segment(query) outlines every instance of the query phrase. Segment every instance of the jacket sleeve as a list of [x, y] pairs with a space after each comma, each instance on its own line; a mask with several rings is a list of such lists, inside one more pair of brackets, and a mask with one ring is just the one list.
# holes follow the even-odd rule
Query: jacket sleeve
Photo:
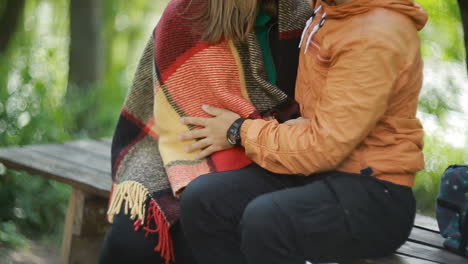
[[[335, 47], [336, 53], [332, 55], [332, 62], [329, 69], [326, 84], [317, 103], [313, 106], [304, 101], [302, 116], [310, 121], [292, 126], [290, 126], [273, 121], [255, 120], [246, 120], [241, 129], [242, 144], [245, 148], [247, 155], [262, 167], [277, 173], [309, 175], [315, 173], [335, 169], [370, 132], [386, 111], [389, 98], [398, 77], [399, 70], [402, 70], [399, 45], [388, 40], [381, 40], [370, 38], [357, 38], [353, 41], [346, 41]], [[302, 56], [316, 56], [311, 53]]]

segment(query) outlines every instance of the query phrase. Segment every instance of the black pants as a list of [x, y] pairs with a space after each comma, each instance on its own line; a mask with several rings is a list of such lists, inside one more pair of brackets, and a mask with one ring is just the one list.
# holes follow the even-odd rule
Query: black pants
[[209, 264], [246, 264], [304, 264], [306, 260], [313, 262], [344, 262], [362, 258], [372, 258], [386, 256], [402, 245], [409, 235], [415, 217], [415, 201], [411, 189], [366, 176], [337, 172], [324, 173], [307, 177], [275, 174], [253, 165], [244, 169], [202, 176], [191, 183], [181, 196], [181, 223], [190, 246], [198, 263]]
[[[166, 261], [161, 258], [159, 253], [153, 250], [158, 243], [158, 234], [152, 234], [145, 238], [144, 230], [134, 231], [133, 221], [126, 215], [121, 213], [115, 216], [110, 232], [107, 235], [101, 254], [99, 264], [162, 264]], [[170, 231], [174, 244], [175, 255], [177, 264], [196, 264], [189, 247], [186, 241], [181, 228], [180, 223], [176, 223]]]

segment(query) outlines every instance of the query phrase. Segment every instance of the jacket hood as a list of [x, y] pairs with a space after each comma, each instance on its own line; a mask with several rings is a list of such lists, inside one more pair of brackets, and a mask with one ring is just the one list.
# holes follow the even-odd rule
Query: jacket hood
[[318, 0], [318, 5], [322, 5], [326, 13], [328, 18], [343, 18], [354, 15], [364, 13], [376, 8], [383, 8], [392, 10], [398, 12], [407, 16], [412, 19], [417, 29], [420, 30], [424, 27], [428, 19], [428, 15], [426, 11], [418, 4], [412, 0], [352, 0], [344, 4], [338, 5], [330, 5], [322, 0]]

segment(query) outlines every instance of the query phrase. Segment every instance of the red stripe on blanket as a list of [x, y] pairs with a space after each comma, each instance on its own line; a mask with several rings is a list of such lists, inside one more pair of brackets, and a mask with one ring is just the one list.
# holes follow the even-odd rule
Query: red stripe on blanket
[[206, 1], [180, 0], [170, 1], [164, 11], [153, 33], [154, 40], [156, 45], [154, 46], [155, 52], [155, 59], [157, 66], [157, 70], [160, 72], [165, 72], [173, 64], [176, 59], [197, 45], [201, 40], [201, 35], [194, 30], [195, 19], [201, 10], [204, 10]]
[[298, 38], [301, 36], [303, 30], [301, 29], [297, 29], [299, 30], [295, 30], [282, 32], [279, 33], [279, 40], [284, 40]]
[[236, 170], [248, 166], [254, 162], [246, 156], [244, 148], [236, 148], [218, 152], [214, 153], [211, 157], [211, 159], [217, 171], [225, 171]]
[[155, 127], [155, 121], [153, 116], [146, 124], [142, 122], [138, 119], [132, 115], [125, 109], [122, 109], [122, 114], [126, 119], [131, 121], [141, 129], [143, 133], [147, 134], [151, 136], [156, 140], [158, 140], [159, 136], [154, 129]]
[[[202, 175], [214, 172], [220, 172], [241, 169], [253, 163], [244, 153], [243, 148], [236, 148], [215, 153], [211, 157], [196, 164], [177, 164], [167, 167], [166, 170], [172, 189], [175, 193], [179, 193], [192, 181]], [[212, 166], [209, 166], [211, 162]]]
[[121, 114], [128, 120], [132, 122], [140, 128], [144, 128], [145, 126], [145, 124], [128, 112], [127, 109], [123, 108]]
[[172, 189], [175, 193], [179, 193], [181, 191], [193, 180], [201, 175], [213, 172], [210, 168], [209, 163], [208, 165], [208, 160], [204, 160], [199, 163], [195, 164], [180, 164], [172, 165], [166, 168], [166, 170]]
[[[193, 56], [198, 53], [211, 46], [211, 45], [208, 44], [203, 42], [199, 42], [195, 47], [189, 49], [178, 57], [177, 58], [167, 69], [161, 72], [161, 78], [162, 84], [164, 84], [166, 80], [172, 76], [177, 70], [179, 70], [182, 65]], [[158, 64], [158, 60], [156, 60], [156, 64]]]
[[144, 128], [144, 130], [145, 132], [156, 140], [160, 139], [159, 138], [159, 136], [155, 130], [154, 130], [156, 126], [155, 125], [155, 121], [153, 116], [146, 124]]
[[[241, 79], [239, 74], [242, 70], [233, 53], [235, 52], [227, 42], [223, 42], [212, 46], [195, 54], [175, 71], [164, 83], [164, 87], [171, 104], [175, 104], [187, 116], [208, 117], [210, 116], [201, 109], [202, 104], [228, 109], [239, 114], [243, 117], [247, 117], [256, 111], [255, 107], [243, 95]], [[188, 73], [192, 74], [188, 77]]]
[[130, 149], [147, 135], [149, 134], [151, 136], [156, 139], [160, 138], [159, 137], [156, 133], [149, 128], [148, 125], [151, 126], [155, 123], [153, 118], [148, 121], [146, 125], [142, 122], [132, 115], [124, 108], [121, 113], [121, 115], [138, 126], [141, 130], [141, 131], [138, 136], [119, 153], [117, 158], [116, 159], [114, 166], [112, 169], [112, 176], [116, 175], [117, 170], [119, 167], [123, 159]]

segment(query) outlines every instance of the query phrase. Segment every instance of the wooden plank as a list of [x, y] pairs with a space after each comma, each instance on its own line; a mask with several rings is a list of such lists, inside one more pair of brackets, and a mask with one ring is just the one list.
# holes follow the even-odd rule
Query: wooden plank
[[63, 145], [69, 146], [91, 152], [99, 155], [106, 156], [110, 156], [111, 152], [111, 148], [110, 144], [101, 141], [91, 140], [79, 140], [77, 141], [67, 142]]
[[[339, 263], [342, 264], [440, 264], [437, 262], [435, 262], [412, 257], [403, 255], [394, 254], [392, 255], [387, 257], [369, 260], [364, 260], [354, 261], [351, 263], [345, 262], [347, 263]], [[314, 263], [308, 262], [305, 263], [308, 264], [312, 264]], [[329, 263], [332, 264], [334, 263]]]
[[92, 152], [81, 149], [75, 148], [70, 146], [54, 144], [49, 144], [47, 145], [39, 145], [29, 146], [23, 149], [26, 151], [31, 151], [39, 153], [39, 155], [43, 155], [52, 157], [58, 160], [62, 160], [80, 167], [87, 167], [103, 173], [110, 173], [111, 169], [110, 154], [106, 156], [96, 154]]
[[85, 193], [80, 190], [73, 189], [68, 208], [63, 237], [61, 263], [64, 264], [79, 264], [96, 263], [99, 258], [100, 251], [103, 244], [105, 233], [109, 230], [110, 225], [106, 220], [107, 201], [108, 200]]
[[89, 167], [80, 167], [65, 161], [59, 160], [50, 156], [42, 155], [28, 151], [25, 151], [25, 148], [15, 148], [0, 149], [0, 161], [9, 168], [22, 170], [56, 180], [70, 185], [77, 188], [82, 189], [87, 192], [93, 193], [104, 197], [108, 197], [111, 185], [111, 181], [110, 172], [103, 172], [88, 168]]
[[418, 214], [416, 216], [414, 225], [421, 228], [437, 232], [440, 232], [436, 219], [435, 219], [431, 217]]
[[410, 233], [409, 241], [429, 246], [438, 248], [443, 249], [443, 245], [444, 239], [439, 233], [425, 229], [420, 228], [416, 226], [412, 229], [411, 235]]
[[431, 247], [408, 241], [401, 247], [396, 251], [400, 254], [417, 258], [421, 259], [440, 263], [461, 264], [468, 264], [467, 259], [442, 249]]
[[394, 254], [394, 255], [387, 257], [374, 260], [367, 260], [366, 264], [434, 264], [439, 263], [427, 260], [420, 259], [408, 256]]
[[73, 188], [70, 197], [64, 227], [63, 237], [62, 241], [61, 258], [61, 263], [64, 264], [69, 263], [73, 233], [77, 231], [73, 229], [76, 225], [76, 217], [81, 217], [84, 205], [84, 193], [81, 191]]

